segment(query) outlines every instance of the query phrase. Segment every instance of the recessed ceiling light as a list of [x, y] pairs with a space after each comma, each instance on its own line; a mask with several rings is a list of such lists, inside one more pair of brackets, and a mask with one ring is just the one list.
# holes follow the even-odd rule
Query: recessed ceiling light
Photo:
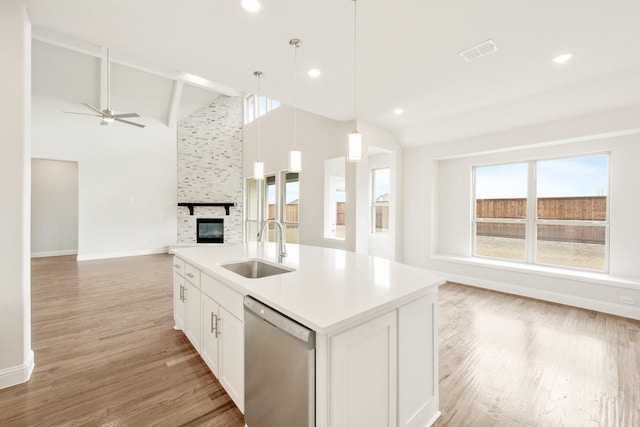
[[312, 78], [316, 78], [320, 76], [321, 74], [321, 70], [317, 69], [311, 69], [307, 71], [308, 76], [309, 76]]
[[404, 110], [405, 109], [401, 108], [397, 107], [399, 108], [395, 108], [393, 111], [395, 115], [399, 115], [403, 114]]
[[242, 6], [247, 12], [252, 13], [256, 13], [262, 10], [263, 5], [262, 4], [261, 0], [242, 0]]
[[565, 53], [555, 57], [553, 60], [554, 63], [560, 64], [564, 63], [568, 61], [572, 58], [573, 55], [570, 53]]

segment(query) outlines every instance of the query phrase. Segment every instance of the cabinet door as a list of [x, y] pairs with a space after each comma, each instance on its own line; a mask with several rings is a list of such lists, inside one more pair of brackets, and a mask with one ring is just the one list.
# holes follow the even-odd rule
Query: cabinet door
[[244, 323], [239, 320], [223, 307], [219, 306], [219, 313], [221, 321], [220, 328], [220, 347], [219, 351], [220, 371], [219, 380], [227, 392], [231, 397], [242, 413], [244, 413]]
[[432, 294], [421, 298], [400, 308], [398, 316], [398, 359], [399, 370], [398, 384], [399, 406], [398, 410], [399, 426], [420, 426], [431, 425], [438, 413], [438, 397], [437, 312], [437, 294]]
[[173, 297], [174, 313], [174, 329], [179, 330], [184, 330], [185, 312], [185, 305], [182, 299], [184, 283], [185, 283], [184, 278], [180, 275], [174, 271], [173, 275], [174, 279], [174, 293]]
[[199, 289], [187, 281], [185, 281], [185, 289], [184, 298], [186, 303], [185, 316], [185, 327], [184, 331], [194, 347], [198, 351], [200, 350], [201, 330], [202, 321], [201, 318], [201, 294]]
[[337, 427], [363, 426], [374, 427], [396, 426], [397, 332], [397, 319], [394, 311], [330, 338], [330, 387], [331, 391], [330, 402], [330, 425]]
[[219, 347], [219, 340], [216, 333], [216, 328], [222, 325], [218, 317], [219, 306], [213, 299], [202, 293], [202, 339], [201, 356], [216, 377], [219, 377], [219, 365], [218, 361]]

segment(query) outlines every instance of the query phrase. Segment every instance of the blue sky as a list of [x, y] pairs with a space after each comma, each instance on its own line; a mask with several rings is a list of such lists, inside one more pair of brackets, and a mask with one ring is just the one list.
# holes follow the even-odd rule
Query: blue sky
[[[286, 198], [285, 202], [287, 204], [299, 199], [299, 181], [291, 182], [286, 184]], [[266, 196], [268, 204], [275, 204], [276, 198], [276, 190], [275, 185], [267, 186], [267, 192]]]
[[[537, 197], [595, 196], [608, 194], [608, 157], [604, 155], [597, 156], [548, 160], [537, 162]], [[476, 198], [480, 199], [489, 198], [524, 198], [527, 194], [527, 163], [482, 167], [476, 167]]]

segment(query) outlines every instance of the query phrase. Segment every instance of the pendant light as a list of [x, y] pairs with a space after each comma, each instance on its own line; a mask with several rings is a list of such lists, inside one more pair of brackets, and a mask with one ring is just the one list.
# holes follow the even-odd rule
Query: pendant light
[[289, 172], [301, 172], [301, 152], [297, 148], [297, 105], [296, 101], [297, 79], [297, 49], [302, 46], [302, 40], [294, 38], [289, 41], [290, 46], [294, 47], [294, 86], [293, 95], [294, 117], [293, 149], [289, 153]]
[[353, 0], [354, 4], [354, 50], [353, 54], [354, 62], [353, 68], [354, 72], [354, 101], [355, 123], [353, 132], [348, 135], [348, 150], [347, 161], [352, 162], [356, 162], [362, 160], [362, 136], [357, 129], [358, 118], [357, 99], [357, 0]]
[[258, 79], [258, 88], [256, 96], [256, 101], [257, 111], [256, 118], [257, 116], [258, 136], [258, 153], [257, 160], [254, 164], [254, 180], [264, 180], [264, 164], [261, 160], [261, 121], [259, 117], [260, 115], [260, 104], [261, 100], [260, 95], [260, 85], [261, 79], [264, 75], [264, 73], [260, 71], [254, 71], [253, 75]]

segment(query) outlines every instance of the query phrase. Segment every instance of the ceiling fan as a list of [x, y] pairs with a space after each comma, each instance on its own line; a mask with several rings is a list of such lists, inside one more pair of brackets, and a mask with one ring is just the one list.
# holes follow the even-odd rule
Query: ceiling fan
[[103, 111], [92, 105], [85, 103], [82, 104], [99, 114], [94, 114], [74, 112], [64, 111], [64, 113], [93, 116], [102, 118], [100, 125], [108, 125], [114, 121], [116, 121], [143, 128], [146, 126], [144, 125], [126, 120], [122, 120], [125, 118], [140, 117], [140, 115], [136, 113], [132, 113], [114, 114], [110, 107], [110, 63], [109, 48], [107, 48], [107, 75], [106, 82], [107, 106]]

